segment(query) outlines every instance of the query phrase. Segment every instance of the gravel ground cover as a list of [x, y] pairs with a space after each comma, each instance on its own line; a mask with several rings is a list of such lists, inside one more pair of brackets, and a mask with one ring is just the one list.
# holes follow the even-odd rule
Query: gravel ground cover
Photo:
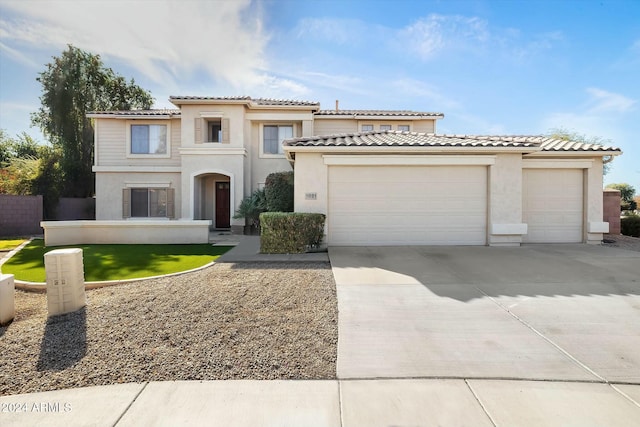
[[602, 245], [607, 246], [618, 247], [624, 249], [636, 251], [640, 251], [640, 238], [622, 235], [618, 235], [606, 234], [604, 236]]
[[77, 312], [47, 319], [46, 295], [16, 291], [16, 317], [12, 323], [0, 329], [0, 395], [27, 393], [75, 387], [120, 383], [169, 380], [253, 379], [335, 379], [337, 342], [337, 306], [335, 285], [329, 263], [256, 263], [219, 264], [177, 277], [150, 280], [87, 291], [87, 307]]

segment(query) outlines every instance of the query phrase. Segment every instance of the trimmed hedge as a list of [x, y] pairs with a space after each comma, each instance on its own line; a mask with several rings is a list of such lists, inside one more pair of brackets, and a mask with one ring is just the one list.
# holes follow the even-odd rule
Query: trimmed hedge
[[262, 253], [304, 253], [320, 245], [324, 232], [325, 215], [317, 213], [305, 213], [265, 212], [260, 215], [261, 232], [261, 236], [260, 240]]
[[265, 182], [265, 188], [266, 210], [270, 212], [293, 212], [294, 208], [294, 174], [291, 170], [290, 172], [276, 172], [268, 175]]
[[636, 215], [624, 217], [621, 218], [621, 234], [628, 236], [636, 237], [640, 237], [640, 216]]

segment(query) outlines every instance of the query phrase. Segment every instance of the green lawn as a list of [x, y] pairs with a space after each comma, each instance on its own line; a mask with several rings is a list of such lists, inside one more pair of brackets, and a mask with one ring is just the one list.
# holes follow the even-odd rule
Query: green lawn
[[44, 263], [44, 254], [52, 250], [68, 247], [79, 248], [83, 250], [85, 281], [120, 280], [153, 276], [189, 270], [202, 266], [214, 260], [232, 248], [228, 246], [212, 246], [208, 244], [162, 245], [77, 245], [53, 247], [44, 247], [44, 240], [34, 240], [1, 266], [3, 274], [14, 274], [15, 279], [33, 282], [46, 282]]
[[0, 239], [0, 250], [11, 250], [17, 247], [25, 241], [25, 239], [9, 239], [11, 240], [4, 239]]

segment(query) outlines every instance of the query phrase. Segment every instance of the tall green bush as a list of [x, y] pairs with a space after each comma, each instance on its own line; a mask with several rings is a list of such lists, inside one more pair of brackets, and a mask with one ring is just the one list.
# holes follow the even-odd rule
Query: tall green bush
[[288, 172], [275, 172], [267, 176], [265, 183], [266, 210], [269, 212], [293, 212], [294, 208], [294, 178], [293, 171]]
[[630, 215], [632, 216], [621, 217], [621, 234], [628, 236], [636, 237], [640, 237], [640, 216], [636, 215]]
[[260, 215], [261, 231], [261, 253], [304, 253], [318, 248], [322, 240], [324, 233], [324, 229], [325, 215], [317, 213], [299, 213], [265, 212]]

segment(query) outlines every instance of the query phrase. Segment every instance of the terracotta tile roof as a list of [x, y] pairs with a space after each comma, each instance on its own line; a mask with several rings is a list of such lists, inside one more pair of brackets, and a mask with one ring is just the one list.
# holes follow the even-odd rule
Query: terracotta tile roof
[[356, 116], [395, 117], [399, 116], [422, 117], [444, 117], [444, 113], [434, 112], [419, 112], [407, 110], [320, 110], [315, 113], [316, 116]]
[[170, 96], [170, 102], [177, 101], [245, 101], [248, 103], [253, 103], [258, 105], [271, 106], [304, 106], [319, 107], [320, 106], [319, 102], [311, 101], [305, 101], [285, 99], [259, 98], [253, 98], [249, 96], [174, 96]]
[[99, 115], [122, 116], [167, 116], [165, 115], [179, 116], [181, 115], [181, 111], [177, 109], [153, 109], [149, 110], [132, 110], [110, 111], [93, 111], [88, 113], [88, 115]]
[[396, 131], [374, 131], [368, 132], [299, 138], [285, 140], [283, 145], [295, 147], [379, 147], [387, 146], [408, 147], [484, 147], [517, 148], [540, 148], [544, 151], [621, 151], [616, 147], [557, 140], [543, 136], [516, 136], [512, 135], [500, 136], [459, 135], [434, 134]]

